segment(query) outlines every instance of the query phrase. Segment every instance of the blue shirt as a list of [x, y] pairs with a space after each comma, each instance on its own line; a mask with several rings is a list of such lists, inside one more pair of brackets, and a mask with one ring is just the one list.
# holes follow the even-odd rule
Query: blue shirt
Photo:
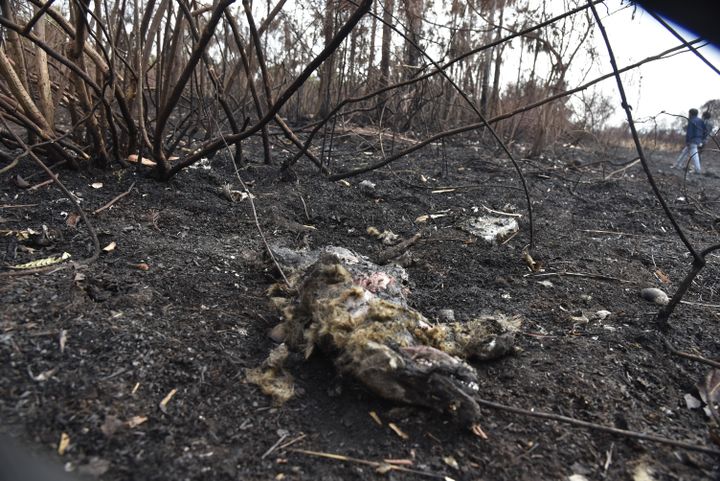
[[694, 144], [698, 145], [703, 143], [704, 134], [706, 129], [705, 124], [701, 118], [697, 116], [688, 119], [686, 134], [686, 144]]

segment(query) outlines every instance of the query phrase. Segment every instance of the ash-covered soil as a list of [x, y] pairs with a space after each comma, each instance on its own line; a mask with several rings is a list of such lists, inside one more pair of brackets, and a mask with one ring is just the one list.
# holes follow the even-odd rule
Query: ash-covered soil
[[[89, 266], [67, 262], [48, 272], [23, 276], [0, 273], [0, 418], [3, 431], [75, 478], [114, 480], [310, 480], [422, 479], [423, 475], [460, 480], [568, 480], [628, 480], [715, 480], [720, 472], [717, 456], [484, 407], [482, 426], [490, 439], [481, 439], [433, 411], [377, 399], [354, 380], [339, 377], [327, 357], [292, 355], [287, 366], [295, 378], [296, 396], [280, 407], [245, 380], [245, 369], [260, 365], [274, 345], [267, 332], [280, 321], [265, 292], [278, 277], [266, 255], [248, 199], [228, 191], [243, 191], [230, 162], [220, 157], [160, 184], [140, 169], [60, 172], [60, 178], [90, 213], [135, 184], [130, 194], [91, 218], [102, 246], [115, 245]], [[460, 320], [495, 311], [524, 318], [515, 354], [490, 363], [476, 363], [482, 399], [530, 410], [552, 412], [590, 422], [714, 447], [703, 408], [690, 409], [684, 396], [696, 393], [711, 367], [670, 353], [653, 320], [659, 307], [640, 298], [640, 289], [653, 286], [672, 294], [690, 268], [692, 260], [656, 201], [639, 164], [607, 176], [635, 158], [633, 152], [567, 148], [551, 158], [520, 160], [532, 197], [535, 228], [533, 259], [542, 263], [542, 272], [531, 272], [521, 252], [529, 244], [529, 224], [524, 195], [511, 164], [487, 147], [465, 144], [433, 147], [376, 172], [338, 182], [326, 182], [308, 162], [301, 161], [290, 181], [278, 179], [277, 168], [262, 165], [258, 154], [240, 174], [252, 192], [260, 226], [269, 243], [295, 248], [338, 245], [372, 257], [385, 247], [365, 232], [369, 225], [408, 238], [419, 232], [422, 237], [409, 253], [410, 304], [431, 319], [450, 308]], [[67, 252], [77, 261], [93, 253], [85, 224], [67, 225], [73, 208], [55, 185], [24, 191], [11, 181], [19, 173], [32, 185], [46, 179], [28, 162], [0, 178], [0, 257], [5, 267]], [[704, 160], [708, 175], [683, 181], [682, 174], [669, 169], [674, 153], [650, 152], [652, 171], [690, 241], [699, 249], [720, 243], [720, 162], [710, 153]], [[667, 339], [682, 351], [713, 359], [720, 357], [717, 325], [720, 320], [720, 253], [715, 252], [672, 317]], [[458, 227], [470, 217], [489, 214], [489, 210], [519, 214], [520, 232], [502, 245], [490, 245]], [[345, 140], [336, 147], [343, 155], [328, 165], [334, 172], [378, 158], [370, 143]], [[30, 229], [41, 234], [45, 225], [50, 235], [33, 243], [7, 234]], [[394, 465], [424, 473], [375, 472], [385, 460], [401, 460]], [[317, 456], [311, 452], [352, 457], [357, 461]]]

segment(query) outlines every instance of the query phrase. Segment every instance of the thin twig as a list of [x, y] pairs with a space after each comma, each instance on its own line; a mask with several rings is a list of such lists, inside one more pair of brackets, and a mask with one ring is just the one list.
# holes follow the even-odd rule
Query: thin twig
[[265, 459], [268, 456], [286, 439], [288, 435], [286, 434], [282, 434], [278, 440], [261, 456], [261, 459]]
[[304, 210], [306, 218], [309, 222], [311, 220], [310, 217], [308, 208], [306, 203], [302, 195], [300, 194], [298, 194], [302, 203]]
[[284, 443], [277, 447], [278, 451], [286, 448], [292, 445], [297, 443], [307, 437], [307, 435], [303, 433], [295, 438], [292, 439]]
[[95, 215], [109, 208], [122, 198], [130, 194], [135, 185], [136, 182], [133, 182], [129, 189], [127, 191], [120, 194], [115, 197], [107, 203], [101, 207], [95, 210], [92, 214]]
[[559, 277], [563, 276], [588, 278], [593, 279], [610, 281], [614, 281], [626, 284], [631, 284], [634, 282], [627, 280], [618, 278], [599, 274], [588, 273], [584, 273], [565, 271], [561, 271], [557, 272], [550, 272], [530, 274], [527, 274], [523, 277]]
[[680, 441], [651, 434], [621, 429], [589, 422], [565, 416], [533, 410], [528, 410], [502, 404], [479, 398], [474, 399], [479, 405], [494, 409], [513, 413], [525, 416], [552, 420], [576, 426], [588, 428], [593, 430], [606, 432], [623, 437], [639, 439], [672, 446], [688, 450], [700, 452], [715, 455], [720, 455], [720, 450], [704, 446], [694, 444], [684, 441]]
[[633, 161], [627, 165], [623, 167], [609, 173], [605, 176], [603, 180], [607, 180], [614, 175], [625, 171], [640, 162], [641, 160], [638, 158]]
[[14, 204], [16, 205], [10, 204], [2, 204], [4, 205], [0, 205], [0, 209], [26, 208], [35, 207], [39, 205], [41, 204]]
[[717, 368], [720, 368], [720, 362], [714, 361], [698, 355], [693, 354], [678, 350], [669, 340], [665, 339], [664, 338], [664, 342], [669, 351], [675, 355], [704, 364]]
[[514, 217], [522, 217], [522, 214], [516, 213], [505, 212], [492, 209], [488, 207], [483, 204], [481, 204], [482, 206], [487, 212], [505, 216]]
[[720, 308], [720, 304], [701, 303], [699, 302], [681, 300], [680, 303], [682, 304], [695, 306], [711, 308]]
[[624, 236], [641, 237], [641, 235], [636, 234], [632, 234], [618, 231], [596, 230], [581, 229], [580, 232], [583, 232], [596, 234], [600, 234], [615, 235]]
[[339, 461], [367, 465], [375, 468], [379, 470], [398, 471], [428, 477], [439, 479], [448, 479], [445, 475], [412, 469], [399, 465], [356, 458], [337, 454], [298, 449], [291, 449], [290, 451], [311, 456], [319, 457]]
[[[51, 178], [49, 179], [32, 186], [27, 189], [29, 191], [35, 190], [53, 183], [55, 179]], [[57, 174], [56, 177], [59, 177], [59, 174]]]

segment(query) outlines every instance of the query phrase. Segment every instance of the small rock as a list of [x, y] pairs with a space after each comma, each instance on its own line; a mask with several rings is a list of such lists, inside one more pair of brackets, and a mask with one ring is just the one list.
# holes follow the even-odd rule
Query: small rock
[[702, 406], [702, 402], [690, 393], [685, 393], [684, 398], [685, 402], [688, 409], [696, 409], [701, 407]]
[[367, 196], [373, 198], [378, 198], [380, 195], [376, 188], [376, 184], [367, 180], [363, 180], [359, 185], [360, 191]]
[[84, 475], [92, 477], [99, 477], [105, 474], [109, 470], [110, 466], [110, 461], [97, 457], [91, 457], [88, 463], [79, 466], [78, 472]]
[[656, 304], [663, 306], [669, 304], [669, 298], [667, 294], [663, 291], [657, 288], [645, 288], [641, 290], [640, 294], [643, 299]]
[[443, 309], [438, 312], [438, 320], [442, 322], [454, 322], [455, 320], [455, 313], [453, 309]]
[[281, 343], [286, 341], [287, 335], [287, 328], [284, 322], [277, 325], [269, 331], [269, 336], [274, 342]]
[[551, 281], [547, 280], [542, 280], [544, 281], [539, 281], [538, 284], [542, 286], [547, 288], [551, 288], [555, 286], [554, 285]]
[[593, 319], [596, 320], [604, 320], [610, 316], [611, 312], [607, 310], [597, 310], [593, 315]]
[[576, 324], [586, 324], [590, 321], [589, 320], [585, 314], [580, 310], [581, 311], [576, 311], [572, 313], [571, 312], [570, 319], [571, 321]]

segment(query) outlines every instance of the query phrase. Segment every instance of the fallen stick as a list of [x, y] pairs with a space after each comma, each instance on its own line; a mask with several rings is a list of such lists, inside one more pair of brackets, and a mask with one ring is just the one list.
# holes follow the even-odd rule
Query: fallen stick
[[127, 191], [120, 194], [115, 197], [107, 203], [101, 207], [95, 210], [92, 214], [95, 215], [109, 208], [122, 198], [130, 194], [135, 185], [136, 182], [133, 182], [129, 189]]
[[283, 434], [261, 457], [261, 459], [265, 459], [268, 456], [286, 439], [288, 435], [287, 434]]
[[446, 480], [453, 479], [441, 474], [438, 474], [412, 469], [401, 465], [382, 462], [373, 461], [336, 454], [298, 449], [291, 449], [290, 451], [312, 456], [339, 461], [367, 465], [375, 468], [379, 473], [383, 474], [392, 471], [397, 471], [415, 474], [422, 476]]
[[666, 338], [664, 341], [666, 346], [671, 353], [678, 356], [717, 368], [720, 368], [720, 362], [714, 361], [701, 356], [685, 352], [679, 350], [669, 341]]
[[554, 272], [531, 274], [527, 274], [523, 277], [559, 277], [563, 276], [576, 277], [581, 277], [609, 281], [616, 281], [622, 283], [628, 284], [632, 284], [632, 281], [622, 279], [614, 277], [597, 274], [587, 273], [583, 273], [564, 271]]
[[532, 411], [502, 404], [478, 398], [474, 399], [479, 405], [498, 410], [505, 411], [525, 416], [552, 420], [572, 425], [588, 428], [592, 430], [607, 432], [618, 436], [644, 440], [676, 447], [692, 451], [695, 451], [713, 455], [720, 455], [720, 450], [694, 444], [688, 442], [675, 440], [651, 434], [616, 428], [580, 420], [573, 418], [555, 414], [537, 411]]
[[[29, 191], [35, 190], [47, 185], [52, 184], [55, 180], [52, 178], [45, 181], [39, 183], [32, 186], [27, 189]], [[55, 174], [55, 178], [59, 178], [59, 174]]]
[[303, 433], [297, 437], [284, 443], [277, 447], [278, 451], [286, 448], [302, 440], [307, 436]]
[[416, 234], [394, 246], [388, 248], [377, 254], [373, 260], [376, 264], [382, 265], [386, 264], [391, 260], [401, 255], [417, 242], [422, 237], [418, 232]]
[[601, 234], [614, 235], [627, 236], [640, 237], [640, 235], [616, 231], [598, 230], [591, 230], [583, 229], [579, 231], [581, 232], [592, 233]]
[[488, 207], [483, 204], [481, 204], [482, 206], [487, 212], [500, 215], [520, 218], [524, 214], [506, 212], [495, 210]]
[[633, 166], [637, 164], [642, 160], [639, 157], [627, 165], [621, 168], [611, 172], [605, 176], [603, 180], [607, 180], [615, 174], [618, 173], [623, 172]]
[[681, 300], [680, 303], [683, 304], [702, 307], [713, 308], [720, 308], [720, 304], [714, 304], [702, 303], [698, 302]]
[[0, 209], [24, 208], [34, 207], [39, 205], [41, 204], [14, 204], [16, 205], [10, 204], [2, 204], [4, 205], [0, 205]]

